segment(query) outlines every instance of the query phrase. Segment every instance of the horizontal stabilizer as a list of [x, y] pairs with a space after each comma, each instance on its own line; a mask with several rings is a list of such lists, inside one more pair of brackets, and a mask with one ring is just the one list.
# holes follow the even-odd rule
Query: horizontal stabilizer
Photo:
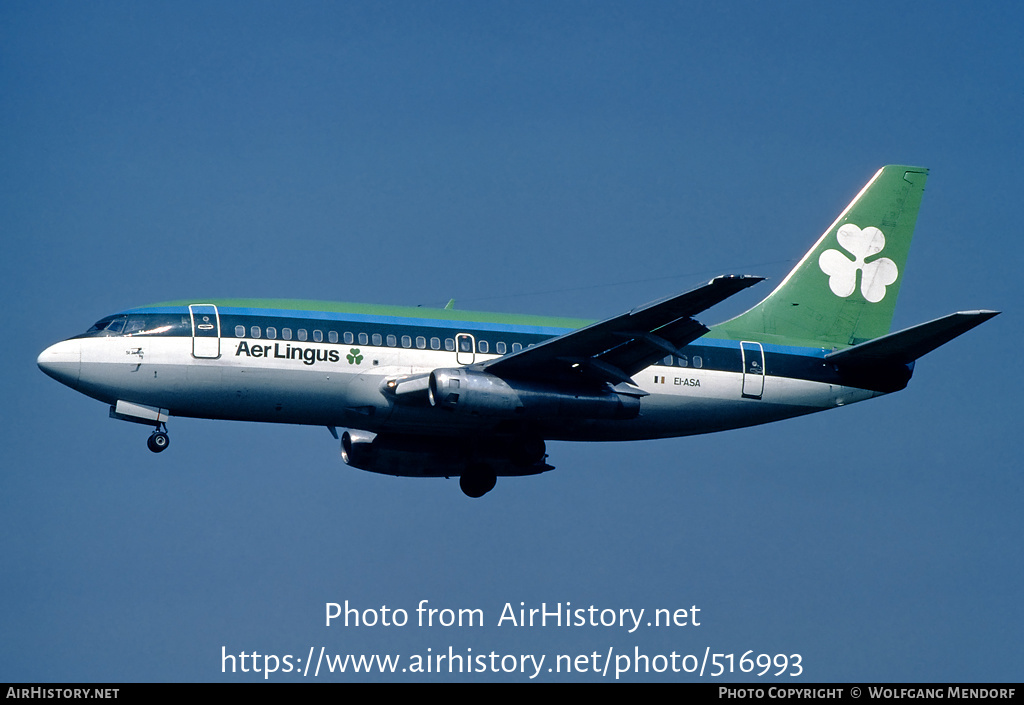
[[864, 366], [881, 364], [908, 364], [982, 323], [997, 315], [997, 311], [982, 310], [955, 313], [862, 343], [824, 356], [827, 361], [838, 366]]

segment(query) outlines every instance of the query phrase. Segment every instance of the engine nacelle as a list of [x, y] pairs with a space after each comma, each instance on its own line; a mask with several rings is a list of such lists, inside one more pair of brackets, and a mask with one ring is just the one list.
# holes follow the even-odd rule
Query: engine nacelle
[[436, 369], [429, 375], [428, 396], [431, 406], [478, 415], [508, 417], [516, 413], [523, 405], [516, 392], [502, 379], [487, 373], [471, 371], [464, 368]]
[[360, 430], [346, 430], [341, 436], [341, 456], [345, 463], [360, 470], [399, 476], [447, 476], [460, 474], [462, 465], [458, 448], [445, 441], [425, 437], [380, 435]]
[[545, 464], [545, 444], [540, 438], [520, 437], [493, 438], [484, 444], [476, 444], [465, 439], [425, 436], [379, 434], [353, 429], [344, 431], [341, 438], [341, 455], [345, 463], [357, 469], [396, 476], [441, 477], [460, 476], [473, 463], [485, 463], [499, 476], [518, 476], [535, 474], [549, 470], [551, 466]]
[[566, 417], [578, 419], [631, 419], [639, 415], [640, 401], [637, 396], [617, 393], [609, 388], [604, 390], [564, 388], [530, 382], [508, 381], [488, 373], [461, 368], [441, 368], [433, 371], [429, 376], [428, 395], [432, 406], [463, 414], [504, 418], [547, 418]]
[[359, 469], [367, 469], [374, 464], [376, 452], [373, 444], [376, 434], [369, 432], [357, 430], [345, 430], [341, 438], [341, 457], [346, 464]]

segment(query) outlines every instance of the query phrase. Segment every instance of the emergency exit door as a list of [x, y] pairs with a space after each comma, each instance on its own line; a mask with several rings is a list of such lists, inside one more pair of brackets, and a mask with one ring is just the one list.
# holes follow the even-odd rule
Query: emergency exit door
[[764, 376], [765, 376], [763, 347], [760, 343], [743, 341], [741, 345], [743, 370], [742, 389], [742, 397], [747, 398], [758, 399], [762, 398], [764, 387]]

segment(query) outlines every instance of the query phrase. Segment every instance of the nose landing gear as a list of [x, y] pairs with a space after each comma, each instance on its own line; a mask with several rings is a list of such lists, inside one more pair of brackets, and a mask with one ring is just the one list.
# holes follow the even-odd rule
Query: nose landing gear
[[153, 431], [147, 442], [148, 448], [155, 453], [160, 453], [168, 447], [169, 443], [169, 437], [166, 431], [166, 427], [162, 424]]

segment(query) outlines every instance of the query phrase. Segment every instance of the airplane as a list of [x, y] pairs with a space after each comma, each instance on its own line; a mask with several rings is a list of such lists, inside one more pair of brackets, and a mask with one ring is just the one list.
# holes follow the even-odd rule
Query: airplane
[[763, 279], [747, 275], [722, 275], [699, 287], [600, 321], [410, 307], [261, 299], [192, 299], [130, 309], [102, 318], [84, 333], [50, 346], [38, 356], [38, 366], [57, 381], [110, 406], [109, 416], [154, 427], [147, 444], [157, 454], [169, 446], [166, 422], [172, 416], [325, 426], [341, 444], [342, 460], [353, 468], [398, 476], [459, 478], [464, 494], [478, 498], [494, 488], [498, 476], [526, 476], [550, 471], [545, 441], [613, 441], [678, 437], [752, 426], [842, 406], [901, 390], [909, 383], [917, 359], [998, 314], [990, 310], [961, 311], [895, 332], [890, 329], [928, 169], [890, 164], [878, 171], [770, 295], [745, 313], [710, 328], [695, 320], [697, 315]]

